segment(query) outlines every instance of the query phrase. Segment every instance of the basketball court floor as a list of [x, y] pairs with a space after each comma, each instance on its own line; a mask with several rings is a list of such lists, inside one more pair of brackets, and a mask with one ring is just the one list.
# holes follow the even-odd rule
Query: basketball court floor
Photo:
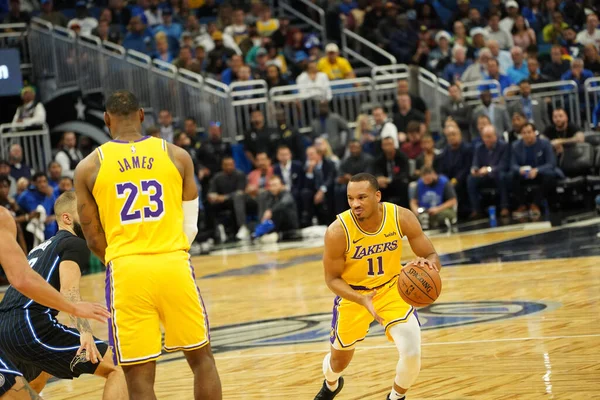
[[[409, 393], [409, 400], [518, 399], [600, 399], [600, 237], [600, 219], [551, 228], [548, 224], [529, 224], [457, 234], [433, 236], [433, 241], [445, 267], [442, 272], [443, 291], [435, 304], [419, 311], [423, 332], [422, 370], [418, 380]], [[323, 283], [321, 239], [294, 244], [263, 246], [260, 251], [250, 249], [224, 250], [209, 256], [193, 258], [198, 283], [209, 313], [214, 351], [224, 390], [224, 399], [312, 399], [322, 384], [321, 362], [328, 349], [333, 295]], [[388, 342], [379, 326], [373, 326], [367, 339], [358, 346], [354, 359], [345, 373], [346, 385], [337, 400], [385, 399], [391, 387], [398, 355], [393, 343]], [[156, 388], [159, 399], [192, 399], [192, 377], [181, 352], [164, 356], [158, 364]], [[54, 381], [43, 391], [44, 399], [101, 399], [104, 380], [94, 377], [83, 377], [74, 381]], [[85, 276], [81, 295], [88, 300], [104, 301], [104, 275]], [[94, 324], [95, 334], [107, 338], [106, 326]], [[413, 256], [405, 240], [402, 260], [407, 261]]]

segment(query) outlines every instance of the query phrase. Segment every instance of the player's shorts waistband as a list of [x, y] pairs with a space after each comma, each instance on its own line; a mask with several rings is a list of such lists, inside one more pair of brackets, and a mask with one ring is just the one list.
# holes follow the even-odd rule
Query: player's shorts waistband
[[357, 290], [361, 290], [366, 291], [375, 290], [380, 288], [386, 285], [398, 277], [398, 275], [396, 275], [392, 277], [392, 278], [385, 282], [377, 286], [371, 288], [363, 286], [349, 285], [352, 289]]

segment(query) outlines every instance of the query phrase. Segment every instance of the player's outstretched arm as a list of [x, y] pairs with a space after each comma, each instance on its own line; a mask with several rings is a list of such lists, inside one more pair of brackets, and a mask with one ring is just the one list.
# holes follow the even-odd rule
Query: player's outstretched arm
[[16, 235], [16, 226], [13, 218], [7, 210], [0, 206], [0, 263], [3, 267], [9, 281], [13, 287], [24, 295], [38, 303], [48, 307], [87, 318], [93, 318], [104, 323], [110, 315], [106, 309], [98, 304], [82, 303], [75, 304], [68, 301], [36, 272], [31, 269], [24, 254], [15, 239]]
[[87, 244], [91, 251], [105, 264], [105, 255], [107, 244], [104, 230], [100, 221], [97, 204], [91, 192], [99, 167], [99, 162], [97, 152], [93, 152], [77, 165], [74, 176], [74, 184], [77, 197], [77, 207], [80, 219], [81, 226], [85, 236]]
[[442, 267], [437, 253], [429, 238], [424, 233], [419, 222], [414, 213], [407, 209], [399, 207], [399, 217], [400, 225], [403, 235], [407, 237], [412, 250], [416, 256], [421, 259], [411, 261], [422, 266], [427, 265], [431, 268], [441, 270]]

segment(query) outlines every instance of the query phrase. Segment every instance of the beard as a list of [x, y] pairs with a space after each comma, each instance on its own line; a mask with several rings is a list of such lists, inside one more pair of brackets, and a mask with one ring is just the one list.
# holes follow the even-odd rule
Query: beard
[[85, 237], [81, 226], [80, 223], [76, 222], [74, 222], [73, 227], [74, 233], [80, 238], [85, 240]]

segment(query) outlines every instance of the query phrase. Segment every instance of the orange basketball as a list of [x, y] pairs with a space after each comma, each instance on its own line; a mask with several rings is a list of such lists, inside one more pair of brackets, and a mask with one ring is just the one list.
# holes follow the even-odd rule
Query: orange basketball
[[409, 265], [402, 268], [398, 281], [398, 290], [404, 301], [413, 306], [418, 307], [423, 307], [435, 302], [441, 293], [442, 285], [440, 277], [438, 272], [427, 267], [422, 267], [413, 265]]

